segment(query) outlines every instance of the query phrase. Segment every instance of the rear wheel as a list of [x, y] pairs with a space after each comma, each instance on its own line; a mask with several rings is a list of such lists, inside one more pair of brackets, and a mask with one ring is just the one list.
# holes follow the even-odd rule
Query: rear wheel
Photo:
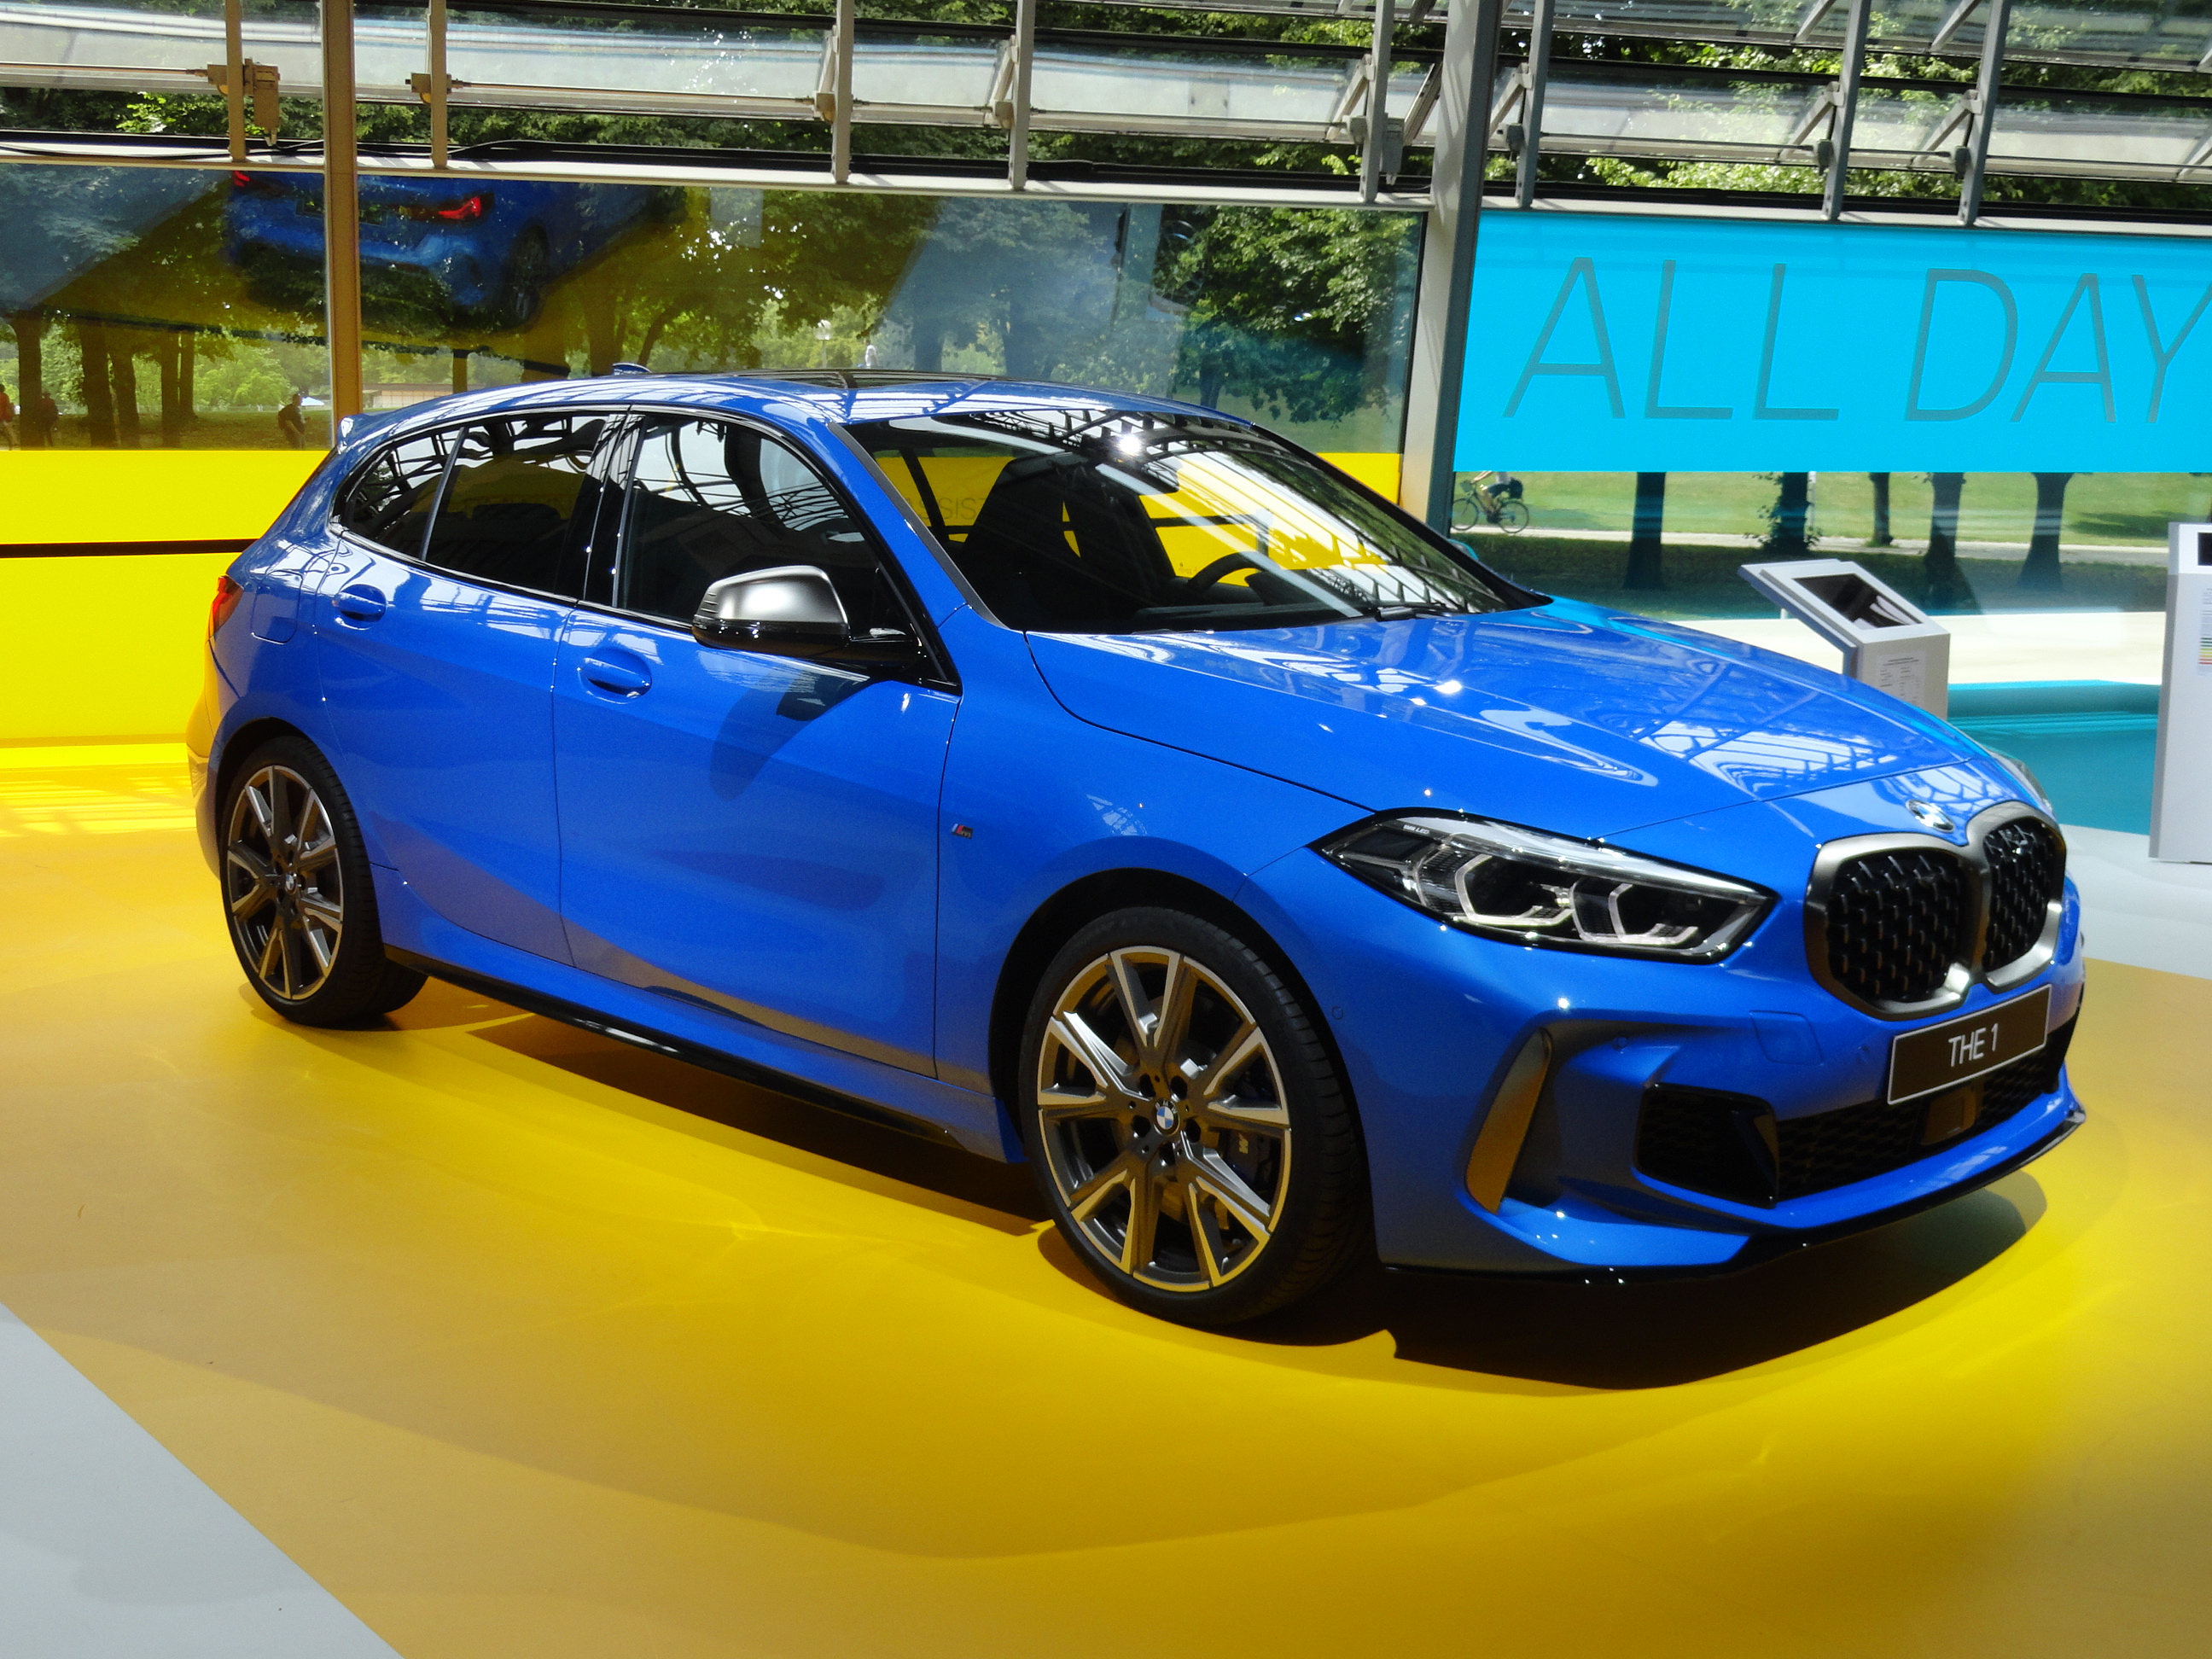
[[1510, 498], [1498, 503], [1497, 508], [1497, 522], [1500, 528], [1510, 533], [1518, 533], [1528, 527], [1532, 521], [1531, 513], [1524, 502], [1516, 498]]
[[1022, 1060], [1024, 1133], [1041, 1188], [1062, 1235], [1115, 1294], [1141, 1309], [1187, 1323], [1223, 1326], [1279, 1308], [1316, 1289], [1339, 1272], [1367, 1234], [1366, 1183], [1351, 1103], [1310, 1012], [1273, 967], [1243, 941], [1215, 925], [1171, 909], [1117, 911], [1087, 927], [1054, 957], [1031, 1007]]
[[525, 230], [516, 241], [502, 275], [500, 290], [491, 307], [490, 325], [496, 329], [520, 330], [533, 322], [543, 305], [545, 289], [552, 276], [550, 252], [543, 233], [534, 228]]
[[234, 946], [253, 988], [270, 1006], [293, 1021], [319, 1026], [345, 1025], [386, 1013], [404, 1005], [421, 989], [425, 976], [392, 963], [384, 952], [367, 855], [351, 807], [334, 773], [314, 746], [297, 738], [277, 739], [256, 750], [235, 773], [223, 800], [223, 891]]

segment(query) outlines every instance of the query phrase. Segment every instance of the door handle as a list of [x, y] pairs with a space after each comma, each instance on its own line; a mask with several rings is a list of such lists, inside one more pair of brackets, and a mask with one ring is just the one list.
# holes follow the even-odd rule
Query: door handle
[[623, 662], [594, 655], [584, 658], [580, 666], [581, 677], [591, 685], [620, 697], [635, 696], [646, 691], [652, 684], [649, 670], [638, 661]]
[[373, 586], [364, 584], [352, 584], [340, 590], [333, 599], [333, 607], [340, 617], [352, 622], [364, 623], [376, 621], [386, 612], [387, 602], [383, 593]]

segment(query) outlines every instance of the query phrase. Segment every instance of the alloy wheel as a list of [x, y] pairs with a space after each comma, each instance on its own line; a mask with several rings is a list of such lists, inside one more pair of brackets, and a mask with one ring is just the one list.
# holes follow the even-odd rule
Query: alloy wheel
[[289, 1002], [310, 997], [329, 978], [343, 933], [343, 890], [337, 836], [326, 807], [315, 789], [295, 771], [271, 764], [255, 772], [237, 793], [230, 813], [224, 860], [224, 897], [246, 963], [268, 991]]
[[1043, 1159], [1052, 1185], [1085, 1242], [1130, 1277], [1157, 1290], [1190, 1293], [1211, 1291], [1247, 1272], [1272, 1243], [1289, 1186], [1292, 1132], [1279, 1069], [1267, 1039], [1246, 1006], [1219, 977], [1188, 955], [1163, 947], [1114, 949], [1079, 970], [1057, 999], [1039, 1049], [1036, 1097]]

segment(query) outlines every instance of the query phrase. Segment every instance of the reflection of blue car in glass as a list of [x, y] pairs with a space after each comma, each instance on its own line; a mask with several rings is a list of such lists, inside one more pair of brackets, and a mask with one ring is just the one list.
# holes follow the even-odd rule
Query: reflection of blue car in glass
[[1194, 406], [1044, 386], [830, 374], [617, 378], [476, 393], [360, 424], [217, 590], [205, 698], [192, 723], [203, 834], [246, 973], [270, 1006], [309, 1025], [368, 1020], [413, 997], [427, 975], [996, 1158], [1029, 1159], [1069, 1248], [1132, 1304], [1194, 1322], [1222, 1323], [1283, 1304], [1368, 1248], [1404, 1267], [1559, 1273], [1728, 1270], [1952, 1199], [2039, 1157], [2080, 1117], [2063, 1067], [2085, 974], [2064, 841], [2030, 779], [1936, 718], [1838, 675], [1683, 627], [1524, 591], [1305, 452]]
[[[672, 216], [681, 193], [661, 186], [501, 180], [496, 185], [459, 179], [367, 176], [360, 183], [362, 264], [366, 301], [376, 311], [410, 310], [481, 327], [518, 327], [536, 315], [548, 284], [600, 252], [635, 225]], [[224, 211], [226, 253], [262, 297], [276, 303], [308, 303], [319, 297], [324, 248], [321, 179], [310, 175], [238, 171]]]

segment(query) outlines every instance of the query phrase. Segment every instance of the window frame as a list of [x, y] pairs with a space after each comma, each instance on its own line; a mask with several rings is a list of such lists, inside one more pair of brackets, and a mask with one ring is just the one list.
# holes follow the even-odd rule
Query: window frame
[[[1215, 416], [1259, 433], [1331, 476], [1441, 548], [1452, 559], [1474, 568], [1483, 580], [1524, 602], [1504, 608], [1514, 611], [1542, 608], [1555, 603], [1555, 597], [1526, 586], [1487, 564], [1472, 546], [1426, 524], [1415, 514], [1322, 456], [1258, 423]], [[891, 479], [884, 465], [863, 441], [852, 422], [833, 428], [845, 448], [893, 503], [908, 527], [977, 615], [994, 626], [1018, 635], [1029, 633], [999, 617], [962, 567], [951, 548]]]
[[[607, 521], [610, 504], [617, 494], [609, 488], [608, 462], [629, 429], [630, 405], [528, 405], [437, 422], [386, 437], [351, 467], [331, 496], [326, 519], [328, 532], [351, 545], [447, 580], [489, 591], [514, 593], [569, 605], [579, 604], [603, 539], [612, 534]], [[469, 428], [498, 420], [555, 414], [606, 418], [610, 428], [595, 447], [585, 473], [601, 485], [585, 538], [565, 555], [558, 575], [562, 587], [544, 588], [491, 580], [432, 562], [423, 551], [405, 553], [352, 531], [341, 518], [343, 507], [357, 482], [373, 467], [401, 446], [427, 438], [453, 434], [425, 526], [424, 545], [426, 551], [439, 514], [444, 510], [460, 447], [459, 435]]]
[[738, 427], [784, 446], [811, 468], [864, 535], [879, 570], [885, 574], [915, 638], [922, 660], [911, 668], [889, 665], [842, 665], [832, 660], [813, 665], [863, 675], [869, 678], [907, 681], [957, 695], [962, 689], [956, 668], [910, 580], [873, 518], [861, 508], [830, 465], [795, 433], [743, 412], [699, 405], [641, 404], [628, 406], [620, 430], [604, 441], [595, 459], [618, 454], [618, 470], [611, 471], [592, 545], [583, 596], [574, 602], [579, 608], [692, 640], [688, 623], [618, 606], [613, 601], [617, 574], [628, 554], [625, 512], [631, 478], [645, 434], [655, 421], [676, 418]]

